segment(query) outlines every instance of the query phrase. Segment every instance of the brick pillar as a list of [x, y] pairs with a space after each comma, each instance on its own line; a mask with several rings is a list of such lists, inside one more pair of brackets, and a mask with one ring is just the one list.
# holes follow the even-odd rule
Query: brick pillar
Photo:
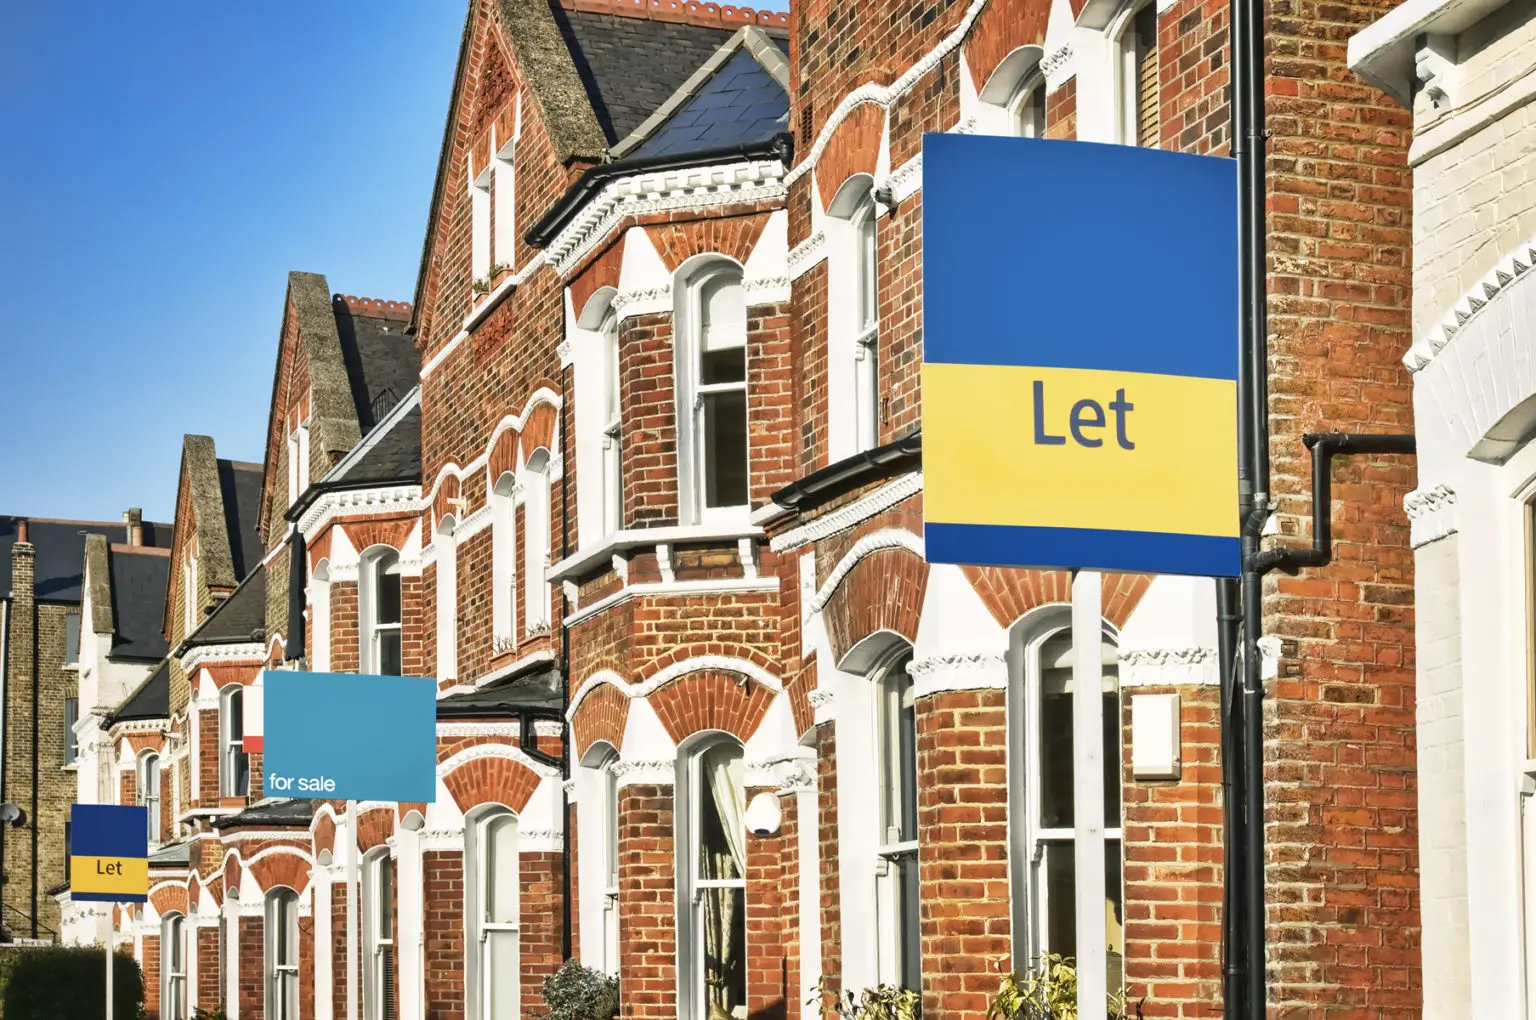
[[521, 853], [519, 861], [521, 889], [521, 930], [519, 940], [521, 975], [520, 990], [524, 1016], [535, 1016], [544, 1011], [542, 988], [544, 979], [554, 974], [562, 964], [561, 945], [562, 910], [561, 905], [561, 854], [554, 851]]
[[[794, 986], [788, 982], [786, 934], [798, 921], [794, 906], [785, 902], [786, 871], [784, 850], [786, 837], [782, 824], [780, 832], [773, 836], [761, 837], [747, 833], [746, 895], [747, 1006], [749, 1016], [763, 1020], [782, 1020], [791, 1010], [798, 1012]], [[776, 794], [773, 789], [749, 788], [745, 791], [748, 804], [759, 793]], [[784, 798], [780, 806], [792, 808], [794, 798]]]
[[674, 841], [674, 791], [671, 785], [634, 784], [619, 790], [619, 881], [621, 1006], [624, 1020], [636, 1018], [675, 1020], [677, 1010], [675, 858]]
[[[5, 687], [4, 795], [7, 800], [24, 808], [30, 821], [37, 819], [37, 805], [33, 802], [34, 706], [32, 699], [35, 679], [34, 665], [36, 654], [35, 547], [28, 541], [17, 541], [11, 548], [12, 589], [9, 614], [8, 671]], [[33, 834], [30, 826], [25, 828], [3, 827], [4, 873], [8, 880], [0, 889], [5, 908], [0, 911], [0, 928], [26, 938], [42, 933], [33, 931]]]
[[818, 781], [819, 863], [822, 928], [821, 975], [805, 975], [805, 985], [814, 985], [819, 977], [825, 979], [829, 992], [840, 993], [842, 987], [841, 904], [837, 796], [837, 758], [835, 725], [829, 721], [816, 727]]
[[195, 931], [197, 950], [197, 1000], [194, 1004], [196, 1008], [211, 1012], [217, 1010], [220, 1004], [218, 926], [214, 924], [197, 927]]
[[916, 710], [919, 789], [918, 821], [920, 850], [919, 891], [922, 934], [923, 1014], [930, 1020], [985, 1020], [989, 999], [995, 992], [1011, 951], [1006, 758], [1007, 718], [1004, 690], [948, 691], [918, 700]]
[[348, 991], [347, 982], [347, 950], [348, 928], [346, 882], [337, 880], [329, 886], [331, 901], [331, 926], [332, 1016], [338, 1020], [343, 1020], [347, 1014], [346, 1007]]
[[158, 1020], [160, 1013], [160, 979], [161, 973], [160, 962], [160, 938], [156, 935], [147, 935], [142, 938], [142, 953], [141, 966], [144, 984], [144, 1020]]
[[236, 918], [238, 979], [237, 992], [238, 1009], [241, 1020], [253, 1020], [264, 1016], [265, 1002], [264, 971], [265, 967], [264, 922], [261, 916], [244, 916]]
[[427, 851], [423, 853], [424, 909], [424, 948], [426, 979], [426, 1015], [434, 1020], [463, 1020], [465, 992], [464, 957], [464, 895], [463, 854], [457, 851]]

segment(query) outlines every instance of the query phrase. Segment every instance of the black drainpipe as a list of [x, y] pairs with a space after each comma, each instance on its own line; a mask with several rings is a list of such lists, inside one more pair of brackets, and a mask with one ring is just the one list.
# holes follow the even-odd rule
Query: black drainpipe
[[1242, 703], [1239, 667], [1240, 613], [1238, 580], [1230, 577], [1217, 579], [1218, 651], [1220, 682], [1221, 755], [1224, 822], [1223, 908], [1222, 949], [1224, 1018], [1239, 1020], [1241, 1003], [1245, 994], [1244, 911], [1245, 904], [1237, 877], [1243, 874], [1244, 829], [1241, 708]]

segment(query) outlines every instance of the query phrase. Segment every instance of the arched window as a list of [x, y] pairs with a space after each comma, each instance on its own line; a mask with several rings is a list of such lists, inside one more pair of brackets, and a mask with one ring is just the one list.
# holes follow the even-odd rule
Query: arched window
[[455, 521], [449, 516], [440, 525], [434, 540], [436, 551], [436, 674], [438, 679], [455, 679], [457, 675], [457, 633], [458, 605]]
[[998, 64], [979, 93], [978, 129], [981, 133], [1031, 138], [1044, 138], [1046, 134], [1046, 103], [1047, 87], [1040, 64], [1043, 49], [1036, 45], [1026, 45], [1014, 50]]
[[150, 751], [140, 758], [136, 784], [137, 804], [148, 809], [147, 834], [150, 843], [158, 843], [161, 839], [160, 816], [160, 754]]
[[[1023, 967], [1048, 952], [1079, 958], [1076, 921], [1077, 865], [1074, 796], [1078, 757], [1074, 747], [1073, 694], [1074, 644], [1070, 627], [1044, 631], [1028, 642], [1015, 641], [1020, 668], [1009, 703], [1010, 754], [1025, 767], [1014, 770], [1010, 792], [1010, 857], [1014, 890], [1014, 930], [1026, 936], [1015, 940], [1015, 967]], [[1116, 651], [1106, 638], [1102, 646], [1102, 769], [1105, 845], [1106, 979], [1110, 995], [1122, 987], [1124, 938], [1121, 802], [1120, 697]]]
[[244, 686], [232, 682], [224, 688], [220, 696], [220, 795], [226, 797], [243, 797], [249, 793], [249, 760], [244, 748]]
[[363, 861], [363, 913], [365, 986], [364, 1013], [366, 1020], [396, 1020], [395, 980], [394, 900], [392, 886], [392, 863], [386, 850], [373, 853]]
[[520, 904], [517, 817], [504, 809], [493, 809], [472, 823], [467, 830], [468, 840], [466, 865], [472, 881], [467, 884], [470, 925], [470, 996], [477, 1009], [476, 1020], [516, 1020], [520, 1007], [520, 914]]
[[722, 1017], [746, 1018], [746, 958], [745, 890], [746, 840], [743, 754], [741, 746], [731, 738], [717, 737], [697, 745], [681, 758], [676, 793], [679, 890], [678, 946], [679, 950], [679, 1015], [686, 1020], [715, 1020]]
[[911, 657], [909, 648], [904, 647], [874, 671], [880, 787], [876, 914], [880, 982], [920, 991], [921, 958], [918, 866], [916, 725], [912, 680], [906, 669]]
[[299, 966], [298, 897], [292, 889], [276, 888], [267, 895], [265, 906], [265, 1020], [299, 1020], [298, 970]]
[[608, 534], [622, 529], [621, 422], [620, 344], [617, 317], [611, 307], [600, 326], [603, 348], [604, 381], [603, 446], [603, 526]]
[[747, 422], [747, 318], [741, 267], [721, 260], [694, 274], [682, 290], [678, 354], [678, 415], [683, 519], [690, 523], [735, 516], [749, 505]]
[[617, 777], [614, 767], [617, 763], [617, 754], [612, 754], [601, 765], [603, 825], [603, 872], [604, 876], [603, 903], [603, 938], [604, 970], [617, 976], [619, 968], [619, 808]]
[[316, 672], [329, 672], [331, 660], [330, 651], [330, 592], [328, 560], [321, 560], [314, 568], [309, 589], [310, 597], [310, 619], [309, 638], [311, 646], [311, 668]]
[[363, 670], [378, 675], [400, 675], [402, 671], [401, 596], [401, 579], [398, 553], [391, 549], [384, 549], [365, 558], [360, 603], [360, 629]]
[[1117, 42], [1119, 57], [1117, 71], [1118, 84], [1117, 95], [1119, 141], [1124, 144], [1157, 148], [1159, 141], [1159, 84], [1157, 30], [1157, 4], [1148, 3], [1125, 19]]
[[534, 452], [527, 462], [524, 510], [525, 578], [526, 582], [525, 609], [528, 633], [537, 633], [548, 629], [550, 622], [550, 592], [547, 578], [551, 537], [550, 519], [551, 513], [550, 455], [548, 450], [541, 448]]
[[1025, 77], [1009, 102], [1010, 121], [1017, 137], [1034, 138], [1044, 138], [1046, 134], [1046, 85], [1043, 75], [1037, 70]]
[[826, 226], [829, 249], [829, 292], [848, 297], [834, 302], [828, 307], [829, 357], [827, 388], [829, 395], [829, 439], [832, 457], [840, 458], [878, 446], [880, 425], [878, 250], [878, 210], [869, 175], [857, 175], [844, 184], [832, 201]]
[[161, 923], [161, 1020], [186, 1020], [187, 1015], [186, 931], [184, 915], [178, 913], [166, 914]]
[[516, 487], [514, 475], [508, 471], [498, 479], [492, 491], [492, 581], [493, 649], [498, 653], [514, 646], [516, 634], [517, 576], [516, 562], [515, 509]]

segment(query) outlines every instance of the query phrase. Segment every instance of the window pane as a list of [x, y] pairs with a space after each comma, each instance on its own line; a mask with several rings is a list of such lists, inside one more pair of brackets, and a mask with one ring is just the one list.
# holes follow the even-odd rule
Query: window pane
[[734, 271], [719, 272], [704, 283], [700, 290], [700, 352], [744, 347], [746, 332], [746, 304], [739, 273]]
[[66, 698], [65, 703], [65, 764], [72, 764], [76, 761], [78, 754], [78, 739], [74, 728], [78, 720], [78, 698]]
[[701, 353], [700, 378], [701, 384], [707, 385], [744, 382], [746, 377], [746, 364], [745, 349], [741, 347]]
[[518, 937], [515, 932], [503, 931], [486, 932], [485, 943], [484, 969], [488, 1007], [488, 1020], [517, 1020], [519, 1007], [518, 996]]
[[[1075, 849], [1070, 842], [1047, 843], [1044, 865], [1044, 889], [1046, 921], [1044, 951], [1077, 957]], [[1106, 980], [1109, 994], [1118, 994], [1123, 984], [1124, 920], [1122, 889], [1121, 845], [1117, 839], [1105, 843], [1105, 897]]]
[[379, 675], [397, 676], [402, 674], [401, 632], [397, 630], [381, 631], [377, 636], [379, 655]]
[[730, 744], [719, 744], [700, 755], [699, 768], [699, 878], [707, 880], [739, 879], [744, 877], [745, 857], [745, 804], [741, 748]]
[[705, 990], [705, 1014], [712, 1019], [725, 1016], [746, 1019], [745, 897], [743, 888], [705, 889], [701, 898], [698, 956], [702, 958]]
[[66, 638], [65, 663], [77, 663], [79, 658], [79, 650], [81, 618], [79, 614], [70, 614], [65, 617], [66, 629]]
[[914, 853], [893, 860], [891, 866], [897, 870], [897, 894], [899, 898], [898, 916], [899, 922], [899, 981], [903, 988], [920, 991], [921, 981], [921, 937], [919, 903], [919, 869], [918, 856]]
[[[1073, 758], [1073, 717], [1070, 668], [1042, 668], [1039, 723], [1040, 825], [1046, 828], [1069, 828], [1074, 825]], [[1062, 645], [1054, 639], [1041, 648], [1042, 662], [1052, 662], [1063, 652]], [[1070, 648], [1070, 637], [1064, 644]]]
[[393, 919], [392, 868], [389, 857], [380, 857], [377, 867], [378, 873], [377, 883], [378, 889], [378, 931], [380, 939], [389, 940], [393, 938]]
[[617, 779], [611, 770], [605, 769], [604, 777], [605, 787], [605, 800], [607, 816], [605, 820], [607, 848], [607, 879], [609, 888], [616, 888], [618, 883], [619, 847], [619, 813]]
[[518, 920], [518, 869], [515, 821], [511, 816], [502, 815], [486, 824], [485, 863], [485, 919], [488, 923], [516, 924]]
[[231, 756], [231, 767], [233, 784], [230, 796], [246, 796], [249, 792], [250, 771], [249, 766], [249, 756], [241, 751], [236, 751]]
[[740, 506], [748, 503], [747, 484], [746, 400], [744, 391], [705, 394], [703, 398], [703, 422], [705, 449], [705, 483], [706, 505], [711, 507]]
[[229, 738], [231, 742], [243, 739], [243, 689], [236, 688], [228, 696], [226, 706], [226, 714]]
[[[397, 624], [401, 622], [401, 579], [397, 570], [391, 569], [386, 570], [382, 560], [376, 588], [377, 600], [375, 623], [380, 624]], [[394, 568], [397, 563], [390, 557], [389, 567]]]
[[[1104, 824], [1113, 829], [1121, 824], [1121, 707], [1117, 689], [1104, 693], [1102, 702], [1103, 722], [1102, 768], [1103, 774]], [[1106, 681], [1116, 683], [1114, 668], [1105, 666]]]
[[859, 324], [862, 330], [878, 320], [877, 293], [877, 259], [875, 211], [872, 198], [866, 200], [866, 206], [856, 217], [859, 251], [858, 279], [859, 289]]
[[883, 844], [917, 839], [917, 809], [915, 708], [906, 702], [913, 681], [906, 671], [906, 658], [888, 669], [881, 681], [881, 753], [884, 776], [882, 795], [883, 830], [880, 835]]

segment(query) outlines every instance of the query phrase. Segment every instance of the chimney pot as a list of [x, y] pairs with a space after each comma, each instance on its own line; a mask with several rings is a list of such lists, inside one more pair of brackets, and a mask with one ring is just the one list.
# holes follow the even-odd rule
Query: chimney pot
[[18, 520], [17, 529], [17, 543], [25, 543], [29, 542], [29, 523], [27, 519], [23, 518]]
[[143, 546], [142, 508], [133, 507], [124, 512], [123, 519], [127, 526], [128, 536], [128, 544], [132, 546]]

